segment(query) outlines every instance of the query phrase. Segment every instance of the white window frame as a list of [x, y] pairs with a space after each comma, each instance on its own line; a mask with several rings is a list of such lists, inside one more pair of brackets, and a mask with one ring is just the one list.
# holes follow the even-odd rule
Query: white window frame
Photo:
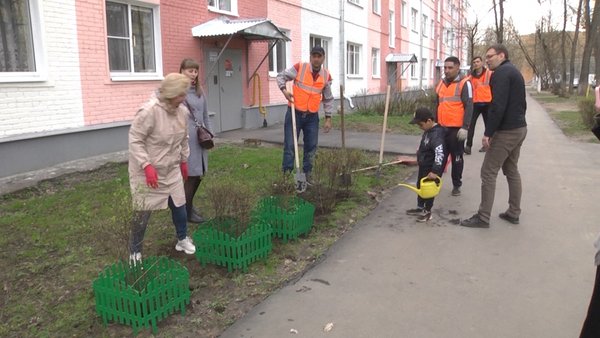
[[42, 38], [42, 33], [44, 30], [41, 14], [42, 12], [41, 1], [33, 0], [25, 0], [28, 1], [30, 21], [31, 25], [30, 27], [32, 35], [33, 53], [35, 65], [35, 71], [29, 72], [0, 72], [0, 83], [27, 82], [42, 82], [47, 80], [47, 74], [48, 68], [44, 42]]
[[[112, 2], [124, 4], [128, 6], [129, 30], [130, 37], [132, 33], [131, 24], [131, 5], [147, 8], [152, 10], [153, 17], [155, 68], [156, 68], [154, 72], [135, 72], [133, 65], [133, 52], [130, 53], [131, 57], [131, 72], [117, 71], [110, 71], [111, 80], [116, 82], [125, 81], [156, 80], [163, 80], [162, 44], [161, 39], [160, 12], [160, 8], [158, 5], [150, 3], [141, 3], [137, 1], [122, 1], [106, 0], [104, 2], [106, 11], [106, 2]], [[108, 59], [108, 43], [107, 45], [107, 61]]]
[[436, 37], [434, 35], [435, 33], [435, 23], [434, 19], [431, 19], [430, 26], [430, 36], [432, 40]]
[[414, 32], [418, 32], [418, 10], [414, 8], [411, 8], [411, 30]]
[[236, 0], [230, 0], [231, 4], [231, 9], [230, 11], [226, 10], [222, 10], [219, 5], [219, 0], [215, 0], [215, 5], [210, 6], [209, 1], [211, 0], [207, 0], [207, 4], [208, 10], [212, 12], [225, 14], [235, 16], [239, 16], [238, 11], [238, 1]]
[[309, 40], [309, 45], [311, 49], [316, 45], [319, 45], [324, 49], [325, 53], [325, 59], [323, 63], [323, 66], [327, 69], [329, 69], [328, 63], [329, 59], [327, 56], [330, 52], [329, 47], [331, 39], [331, 38], [315, 35], [310, 35]]
[[371, 58], [372, 60], [372, 77], [375, 78], [381, 78], [381, 72], [380, 67], [381, 69], [380, 60], [380, 49], [378, 48], [372, 48]]
[[421, 79], [427, 79], [428, 75], [427, 77], [428, 74], [426, 74], [428, 70], [427, 64], [427, 60], [426, 58], [422, 58], [421, 60], [420, 71], [421, 75]]
[[350, 3], [356, 5], [360, 7], [362, 7], [361, 2], [361, 0], [346, 0]]
[[410, 68], [410, 78], [413, 79], [417, 79], [416, 72], [417, 74], [416, 63], [411, 63]]
[[381, 15], [381, 0], [372, 0], [372, 10], [374, 14]]
[[[290, 61], [289, 55], [290, 53], [290, 45], [288, 41], [283, 40], [279, 40], [277, 44], [273, 48], [270, 52], [268, 57], [273, 60], [272, 64], [276, 67], [278, 63], [278, 48], [280, 48], [281, 43], [283, 43], [285, 62], [284, 69], [288, 69]], [[276, 69], [271, 69], [270, 65], [269, 63], [269, 68], [268, 73], [270, 77], [276, 77], [280, 71]], [[281, 31], [287, 36], [289, 35], [289, 31]]]
[[408, 27], [408, 14], [406, 1], [402, 1], [402, 22], [399, 23], [404, 27]]
[[394, 48], [395, 46], [396, 33], [395, 30], [395, 18], [394, 11], [390, 9], [389, 14], [389, 18], [388, 22], [389, 28], [389, 32], [388, 41], [389, 47]]
[[[349, 42], [347, 42], [346, 48], [346, 52], [347, 56], [346, 58], [347, 62], [346, 73], [349, 78], [357, 78], [361, 76], [360, 67], [360, 60], [361, 60], [360, 56], [362, 48], [360, 44]], [[353, 69], [351, 70], [351, 65]], [[352, 64], [351, 62], [352, 59]]]
[[427, 25], [429, 21], [428, 18], [428, 16], [424, 14], [422, 14], [422, 20], [421, 24], [422, 30], [422, 34], [424, 37], [428, 37], [428, 29]]

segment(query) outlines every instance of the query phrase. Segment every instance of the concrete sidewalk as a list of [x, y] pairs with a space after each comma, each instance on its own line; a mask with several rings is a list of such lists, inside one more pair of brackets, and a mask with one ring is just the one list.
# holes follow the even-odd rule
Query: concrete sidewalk
[[[416, 196], [406, 189], [397, 188], [370, 214], [334, 244], [321, 262], [297, 280], [269, 297], [222, 334], [222, 338], [328, 337], [361, 338], [374, 337], [448, 338], [514, 337], [549, 338], [577, 337], [586, 313], [595, 273], [593, 241], [599, 229], [595, 210], [599, 195], [596, 182], [600, 182], [600, 145], [576, 143], [566, 138], [537, 103], [529, 98], [527, 115], [529, 134], [522, 149], [520, 166], [524, 189], [520, 225], [512, 225], [498, 218], [497, 214], [507, 209], [507, 184], [503, 174], [499, 175], [490, 229], [473, 229], [456, 226], [458, 219], [470, 217], [477, 210], [480, 196], [479, 170], [485, 154], [476, 152], [465, 158], [462, 197], [451, 196], [452, 185], [446, 182], [435, 202], [433, 220], [425, 224], [418, 223], [403, 211], [416, 205]], [[334, 323], [331, 331], [323, 332], [327, 323]], [[479, 130], [474, 138], [480, 143], [481, 134]]]
[[[127, 162], [128, 151], [122, 151], [65, 163], [52, 167], [11, 176], [4, 178], [0, 178], [0, 195], [12, 192], [36, 185], [40, 181], [57, 177], [70, 173], [93, 170], [109, 162]], [[217, 146], [221, 143], [242, 143], [246, 140], [258, 140], [266, 143], [283, 144], [283, 125], [275, 125], [267, 128], [248, 130], [241, 129], [218, 134], [215, 141]], [[420, 136], [414, 136], [386, 134], [384, 152], [389, 153], [414, 155], [418, 146]], [[373, 133], [346, 132], [346, 147], [374, 151], [379, 151], [381, 142], [381, 134]], [[341, 147], [341, 131], [332, 129], [329, 133], [320, 132], [319, 146], [332, 148]], [[302, 144], [302, 138], [299, 143]]]

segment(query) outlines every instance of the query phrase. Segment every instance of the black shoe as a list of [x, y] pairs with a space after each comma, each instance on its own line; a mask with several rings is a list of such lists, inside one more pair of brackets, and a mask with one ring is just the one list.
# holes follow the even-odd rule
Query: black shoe
[[203, 217], [193, 208], [191, 208], [187, 213], [187, 221], [193, 223], [202, 223], [205, 221]]
[[420, 215], [418, 216], [416, 221], [419, 222], [427, 222], [432, 219], [432, 212], [423, 209]]
[[464, 151], [465, 154], [470, 155], [471, 153], [471, 146], [465, 146]]
[[451, 191], [452, 196], [460, 196], [461, 194], [461, 192], [460, 187], [455, 186], [452, 191], [452, 193]]
[[489, 222], [486, 222], [481, 219], [478, 214], [476, 214], [471, 217], [467, 219], [461, 221], [460, 224], [461, 226], [475, 228], [489, 228]]
[[519, 218], [517, 217], [513, 217], [509, 215], [506, 213], [500, 213], [499, 216], [502, 219], [510, 223], [515, 224], [519, 224]]
[[415, 209], [410, 209], [406, 210], [406, 214], [408, 215], [415, 216], [421, 216], [423, 213], [424, 209], [420, 208], [413, 208]]
[[482, 148], [479, 149], [479, 152], [486, 152], [486, 149], [482, 147]]

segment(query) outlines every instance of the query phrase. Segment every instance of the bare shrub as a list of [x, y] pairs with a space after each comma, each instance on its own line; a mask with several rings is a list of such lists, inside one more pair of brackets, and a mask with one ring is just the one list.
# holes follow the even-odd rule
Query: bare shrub
[[228, 233], [233, 236], [237, 237], [246, 230], [251, 223], [252, 219], [252, 209], [256, 199], [249, 186], [245, 185], [241, 182], [226, 179], [219, 181], [213, 181], [206, 186], [208, 210], [214, 215], [214, 225], [223, 225], [219, 230]]
[[280, 207], [285, 210], [289, 210], [293, 204], [294, 198], [296, 195], [296, 183], [292, 173], [290, 172], [286, 172], [278, 174], [277, 173], [273, 175], [273, 179], [270, 183], [268, 191], [271, 196], [276, 196], [280, 197]]
[[116, 258], [122, 258], [126, 259], [129, 255], [129, 242], [131, 223], [134, 211], [130, 191], [127, 187], [120, 186], [112, 192], [111, 203], [110, 207], [112, 215], [110, 217], [100, 220], [97, 230], [99, 240], [98, 243], [101, 247], [103, 251]]
[[315, 158], [314, 164], [310, 179], [311, 185], [303, 197], [315, 205], [318, 213], [326, 213], [331, 212], [337, 203], [341, 200], [350, 196], [352, 189], [352, 170], [356, 169], [363, 160], [364, 154], [358, 150], [320, 149]]
[[594, 115], [596, 114], [594, 106], [594, 102], [595, 98], [592, 96], [586, 97], [581, 98], [578, 102], [579, 111], [582, 118], [582, 121], [587, 127], [592, 128], [595, 123]]

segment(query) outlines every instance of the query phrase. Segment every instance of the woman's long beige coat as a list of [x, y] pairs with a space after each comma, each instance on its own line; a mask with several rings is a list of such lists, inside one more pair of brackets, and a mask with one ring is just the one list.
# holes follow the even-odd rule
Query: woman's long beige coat
[[[167, 209], [168, 197], [171, 196], [176, 207], [180, 206], [185, 204], [185, 195], [183, 185], [183, 180], [180, 169], [180, 162], [186, 162], [189, 155], [188, 135], [187, 130], [188, 110], [182, 105], [170, 111], [168, 105], [153, 97], [136, 114], [129, 131], [129, 177], [134, 210], [150, 210]], [[144, 168], [151, 163], [158, 173], [158, 189], [152, 189], [147, 186]]]

